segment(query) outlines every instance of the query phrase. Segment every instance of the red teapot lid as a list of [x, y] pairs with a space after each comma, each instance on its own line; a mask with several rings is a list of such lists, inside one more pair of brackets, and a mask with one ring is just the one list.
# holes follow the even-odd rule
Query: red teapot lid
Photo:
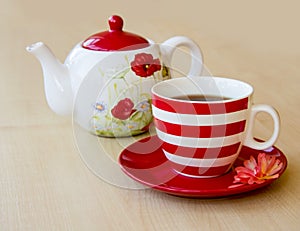
[[123, 20], [120, 16], [114, 15], [109, 18], [109, 23], [110, 29], [107, 31], [101, 32], [93, 35], [88, 38], [82, 43], [82, 47], [90, 50], [101, 51], [113, 51], [122, 50], [122, 51], [138, 49], [143, 48], [149, 46], [149, 42], [147, 40], [140, 36], [132, 33], [126, 32], [122, 30], [123, 26]]

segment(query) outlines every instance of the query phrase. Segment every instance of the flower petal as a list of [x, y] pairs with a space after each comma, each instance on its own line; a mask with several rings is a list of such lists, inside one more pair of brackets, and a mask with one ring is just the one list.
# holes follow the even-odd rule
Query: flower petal
[[249, 169], [253, 170], [257, 167], [257, 163], [254, 157], [252, 156], [251, 155], [249, 160], [245, 160], [244, 162], [244, 166]]
[[261, 177], [266, 173], [267, 167], [267, 161], [265, 153], [259, 153], [257, 160], [258, 158], [258, 165], [259, 169], [258, 172], [258, 176]]
[[254, 175], [254, 172], [252, 170], [242, 166], [238, 167], [236, 167], [235, 170], [237, 173], [237, 174], [242, 173], [247, 173], [253, 175]]
[[272, 167], [271, 167], [267, 173], [268, 177], [269, 176], [276, 174], [279, 170], [280, 171], [283, 165], [283, 163], [278, 160], [276, 160], [276, 161]]

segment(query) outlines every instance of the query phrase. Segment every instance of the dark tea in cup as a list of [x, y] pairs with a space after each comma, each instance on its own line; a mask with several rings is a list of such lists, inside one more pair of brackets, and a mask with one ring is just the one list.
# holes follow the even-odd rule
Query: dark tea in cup
[[231, 98], [223, 96], [213, 95], [207, 95], [197, 94], [194, 94], [190, 95], [184, 95], [172, 97], [173, 98], [178, 100], [182, 100], [197, 101], [219, 101], [230, 100]]

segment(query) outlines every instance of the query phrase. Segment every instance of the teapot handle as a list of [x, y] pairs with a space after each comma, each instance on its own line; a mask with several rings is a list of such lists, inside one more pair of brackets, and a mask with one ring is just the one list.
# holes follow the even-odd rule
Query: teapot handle
[[173, 54], [177, 47], [182, 46], [186, 47], [190, 50], [191, 60], [191, 64], [190, 69], [188, 73], [188, 76], [197, 76], [201, 74], [203, 67], [203, 60], [201, 51], [198, 45], [193, 41], [187, 37], [183, 36], [176, 36], [167, 40], [160, 45], [160, 47], [162, 54], [162, 58], [164, 62], [167, 67], [170, 67]]

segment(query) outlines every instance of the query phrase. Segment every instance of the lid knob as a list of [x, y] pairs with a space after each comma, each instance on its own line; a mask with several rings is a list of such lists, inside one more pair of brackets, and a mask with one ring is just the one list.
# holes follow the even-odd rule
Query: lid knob
[[123, 20], [120, 16], [116, 15], [114, 15], [110, 17], [108, 23], [109, 21], [110, 31], [122, 31], [123, 25]]

